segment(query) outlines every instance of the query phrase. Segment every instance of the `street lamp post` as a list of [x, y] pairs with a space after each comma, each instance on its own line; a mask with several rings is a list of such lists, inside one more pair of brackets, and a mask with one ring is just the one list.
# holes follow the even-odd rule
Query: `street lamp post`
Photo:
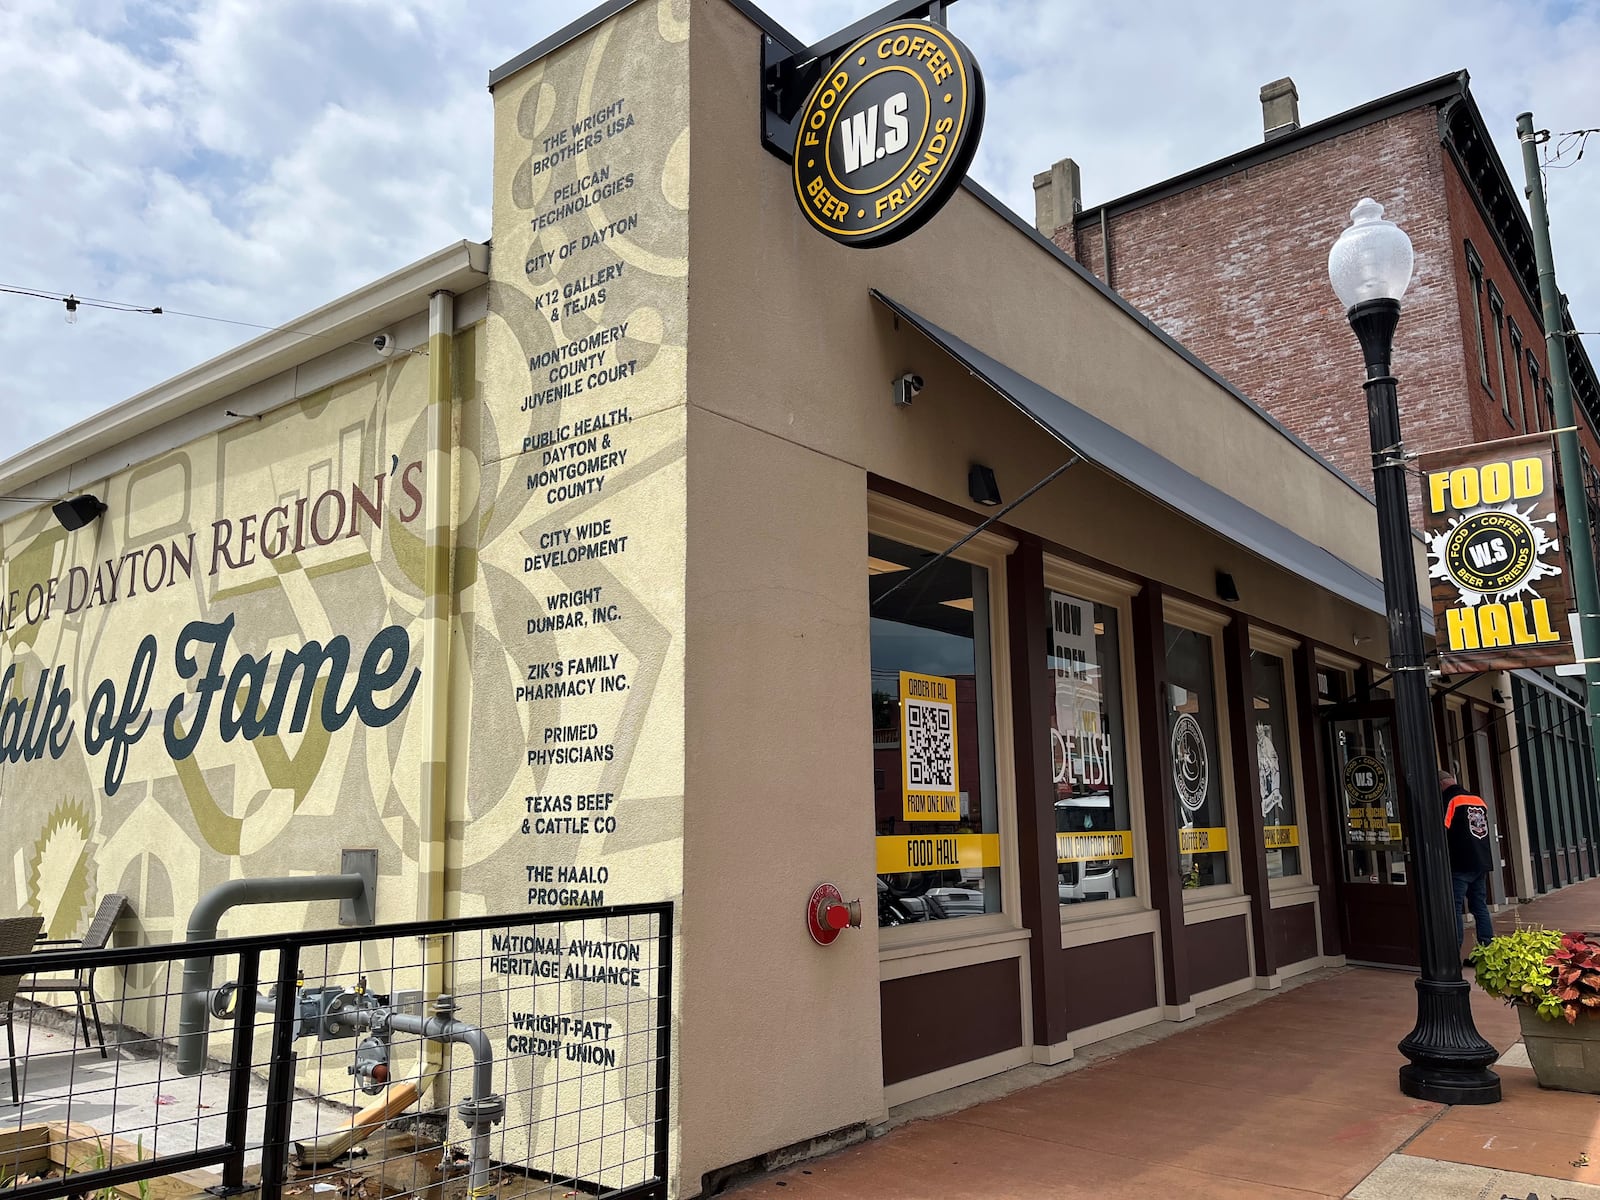
[[1433, 752], [1434, 743], [1395, 378], [1390, 371], [1392, 341], [1413, 263], [1412, 245], [1402, 230], [1382, 217], [1382, 205], [1363, 198], [1351, 212], [1352, 224], [1342, 232], [1329, 253], [1329, 277], [1363, 350], [1382, 572], [1389, 629], [1399, 757], [1410, 810], [1411, 877], [1417, 905], [1421, 959], [1416, 1026], [1398, 1046], [1409, 1062], [1399, 1070], [1401, 1092], [1419, 1099], [1448, 1104], [1487, 1104], [1501, 1100], [1500, 1079], [1489, 1069], [1498, 1053], [1475, 1029], [1470, 1008], [1470, 986], [1462, 977], [1441, 796]]

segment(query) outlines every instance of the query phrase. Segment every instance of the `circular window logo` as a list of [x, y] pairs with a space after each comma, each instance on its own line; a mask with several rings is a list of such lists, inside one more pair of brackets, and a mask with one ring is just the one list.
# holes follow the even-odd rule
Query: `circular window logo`
[[1174, 785], [1179, 802], [1187, 812], [1196, 812], [1204, 805], [1208, 788], [1209, 773], [1208, 752], [1200, 724], [1192, 713], [1181, 713], [1174, 724], [1171, 737]]
[[1346, 794], [1352, 799], [1368, 805], [1387, 798], [1388, 790], [1387, 769], [1382, 761], [1372, 755], [1355, 755], [1346, 762], [1343, 773], [1343, 784]]
[[977, 147], [984, 114], [984, 92], [981, 74], [969, 51], [943, 27], [919, 20], [891, 24], [857, 41], [839, 56], [815, 86], [798, 115], [793, 180], [799, 205], [813, 226], [841, 243], [865, 247], [887, 245], [908, 235], [929, 220], [960, 185]]
[[1443, 563], [1451, 579], [1462, 592], [1497, 594], [1513, 590], [1527, 579], [1537, 561], [1537, 539], [1528, 522], [1515, 512], [1492, 510], [1473, 514], [1452, 528], [1443, 548]]

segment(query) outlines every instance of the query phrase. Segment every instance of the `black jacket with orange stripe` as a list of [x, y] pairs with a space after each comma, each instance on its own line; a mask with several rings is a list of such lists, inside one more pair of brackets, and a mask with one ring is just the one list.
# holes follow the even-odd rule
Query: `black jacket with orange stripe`
[[1492, 868], [1492, 858], [1488, 811], [1483, 799], [1456, 785], [1444, 790], [1445, 819], [1452, 871], [1471, 875], [1486, 872]]

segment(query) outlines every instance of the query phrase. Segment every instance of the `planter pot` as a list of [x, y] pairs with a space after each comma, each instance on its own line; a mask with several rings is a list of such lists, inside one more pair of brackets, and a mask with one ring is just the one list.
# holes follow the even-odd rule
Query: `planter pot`
[[1538, 1083], [1541, 1087], [1600, 1094], [1600, 1016], [1582, 1016], [1571, 1026], [1563, 1019], [1543, 1021], [1531, 1007], [1517, 1006], [1524, 1042]]

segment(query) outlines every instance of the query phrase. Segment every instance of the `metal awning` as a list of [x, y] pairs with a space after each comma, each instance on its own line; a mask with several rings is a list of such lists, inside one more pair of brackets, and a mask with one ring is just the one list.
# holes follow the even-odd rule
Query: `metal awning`
[[[1381, 582], [1217, 488], [1190, 473], [1140, 442], [971, 346], [873, 288], [870, 295], [922, 333], [1056, 439], [1088, 461], [1165, 506], [1249, 552], [1379, 615], [1387, 612]], [[1432, 621], [1424, 614], [1424, 629], [1432, 633]]]

